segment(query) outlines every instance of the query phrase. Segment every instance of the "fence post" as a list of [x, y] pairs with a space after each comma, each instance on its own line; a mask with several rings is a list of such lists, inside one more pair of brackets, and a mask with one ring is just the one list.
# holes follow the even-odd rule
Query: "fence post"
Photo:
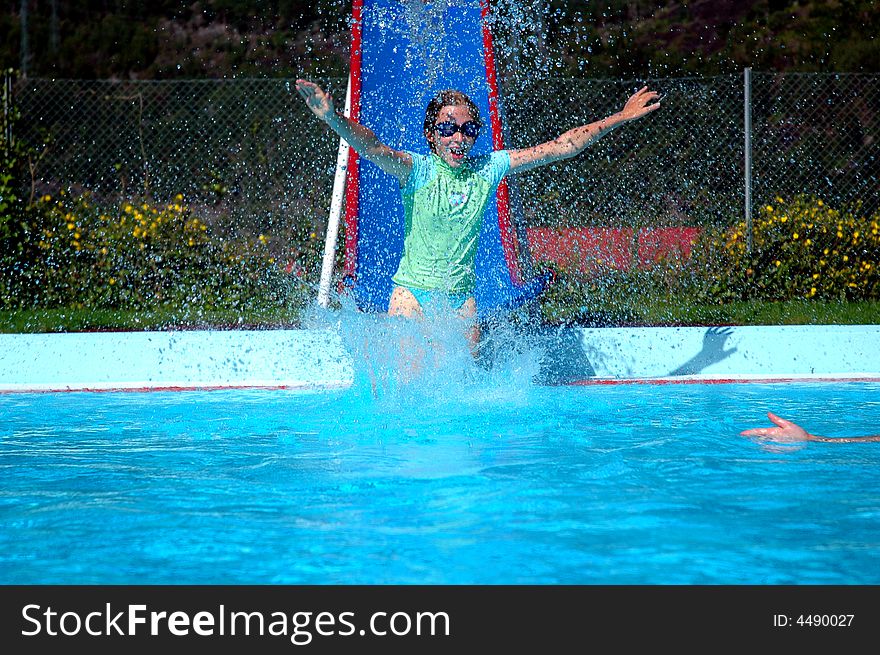
[[11, 69], [6, 69], [3, 73], [3, 127], [4, 147], [10, 148], [13, 142], [12, 123], [12, 116], [14, 104], [13, 91], [13, 74]]
[[751, 254], [753, 245], [752, 224], [752, 154], [751, 135], [752, 127], [751, 104], [751, 68], [747, 66], [744, 70], [744, 204], [747, 252]]
[[21, 73], [25, 80], [28, 76], [30, 59], [28, 25], [28, 0], [21, 0], [20, 5], [20, 28], [21, 32], [20, 39], [20, 55]]

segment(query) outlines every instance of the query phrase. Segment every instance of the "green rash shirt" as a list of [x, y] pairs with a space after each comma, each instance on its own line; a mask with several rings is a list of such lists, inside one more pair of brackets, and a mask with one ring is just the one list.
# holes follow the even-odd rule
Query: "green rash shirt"
[[405, 216], [405, 237], [402, 259], [392, 281], [398, 285], [425, 290], [437, 290], [449, 293], [471, 293], [475, 284], [474, 263], [483, 216], [488, 203], [510, 166], [510, 158], [507, 151], [497, 151], [490, 154], [472, 159], [458, 169], [451, 167], [435, 154], [423, 155], [409, 152], [413, 162], [413, 168], [401, 189]]

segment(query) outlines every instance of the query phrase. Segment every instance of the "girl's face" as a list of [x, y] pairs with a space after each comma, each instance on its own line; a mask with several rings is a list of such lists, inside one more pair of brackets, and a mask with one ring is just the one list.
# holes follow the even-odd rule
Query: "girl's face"
[[[454, 168], [461, 167], [466, 160], [469, 152], [476, 140], [476, 136], [467, 136], [460, 128], [449, 136], [444, 136], [435, 128], [426, 137], [432, 145], [435, 153], [450, 166]], [[459, 127], [475, 119], [469, 109], [463, 105], [443, 106], [435, 121], [435, 125], [443, 123], [453, 123]]]

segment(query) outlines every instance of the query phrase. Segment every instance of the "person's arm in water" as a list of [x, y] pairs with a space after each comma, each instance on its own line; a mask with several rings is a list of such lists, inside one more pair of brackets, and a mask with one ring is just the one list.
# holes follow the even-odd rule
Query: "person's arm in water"
[[587, 147], [615, 128], [644, 116], [660, 107], [659, 94], [644, 87], [629, 98], [621, 111], [601, 120], [569, 130], [555, 139], [533, 147], [510, 151], [510, 173], [520, 172], [576, 156]]
[[810, 441], [847, 443], [856, 442], [880, 442], [880, 435], [871, 435], [851, 437], [830, 438], [811, 434], [793, 422], [784, 419], [768, 411], [767, 416], [776, 426], [771, 428], [755, 428], [741, 432], [742, 436], [767, 438], [779, 442], [789, 442]]
[[401, 183], [405, 182], [412, 168], [412, 159], [407, 153], [395, 150], [381, 142], [373, 131], [336, 112], [332, 97], [315, 83], [299, 78], [296, 82], [296, 90], [305, 101], [309, 109], [320, 119], [326, 123], [360, 155], [377, 165], [382, 170], [396, 177]]

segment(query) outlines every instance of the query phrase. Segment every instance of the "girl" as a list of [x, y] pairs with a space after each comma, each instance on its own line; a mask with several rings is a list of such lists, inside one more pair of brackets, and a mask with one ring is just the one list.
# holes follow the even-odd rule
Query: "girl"
[[312, 112], [326, 123], [360, 155], [397, 179], [400, 185], [405, 212], [405, 235], [402, 259], [394, 277], [388, 312], [391, 316], [422, 317], [426, 308], [438, 300], [455, 310], [468, 322], [467, 337], [474, 351], [480, 335], [476, 320], [474, 261], [484, 210], [503, 177], [576, 156], [592, 143], [619, 126], [642, 117], [660, 107], [659, 95], [645, 86], [628, 99], [622, 110], [604, 119], [572, 129], [553, 140], [530, 148], [498, 151], [479, 157], [471, 157], [470, 152], [483, 126], [478, 107], [462, 92], [450, 90], [440, 92], [428, 104], [424, 124], [424, 135], [431, 152], [427, 155], [393, 149], [380, 141], [371, 130], [337, 113], [331, 96], [312, 82], [299, 78], [295, 87]]

